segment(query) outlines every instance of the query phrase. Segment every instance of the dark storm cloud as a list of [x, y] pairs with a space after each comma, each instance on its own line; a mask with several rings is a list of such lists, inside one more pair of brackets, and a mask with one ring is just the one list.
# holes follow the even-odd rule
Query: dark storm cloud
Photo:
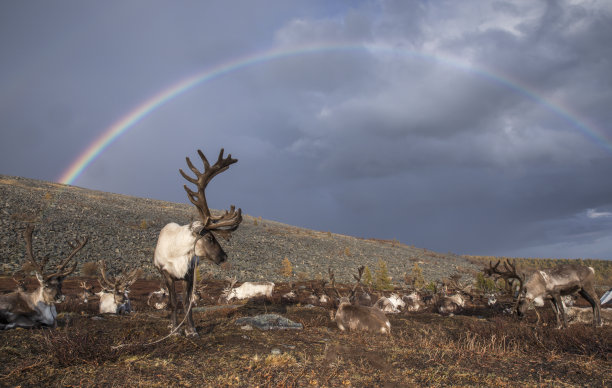
[[[587, 134], [594, 131], [610, 139], [612, 72], [612, 7], [604, 3], [409, 1], [346, 2], [239, 2], [230, 7], [224, 2], [192, 3], [180, 8], [161, 2], [59, 3], [47, 6], [25, 2], [0, 4], [0, 48], [4, 54], [0, 66], [1, 173], [54, 180], [96, 136], [149, 97], [187, 77], [218, 65], [273, 47], [289, 50], [311, 44], [364, 44], [363, 50], [332, 50], [307, 53], [257, 63], [209, 81], [173, 99], [135, 125], [93, 162], [75, 184], [107, 191], [185, 202], [179, 170], [188, 154], [195, 162], [200, 147], [212, 158], [221, 146], [241, 160], [209, 187], [210, 206], [221, 209], [237, 203], [249, 214], [296, 225], [365, 237], [393, 238], [428, 249], [479, 254], [612, 258], [612, 181], [609, 177], [612, 154]], [[590, 125], [581, 127], [546, 104], [545, 100]], [[514, 87], [486, 75], [487, 71], [508, 80]], [[396, 47], [397, 52], [367, 48]], [[402, 55], [402, 51], [423, 53], [419, 56]]]

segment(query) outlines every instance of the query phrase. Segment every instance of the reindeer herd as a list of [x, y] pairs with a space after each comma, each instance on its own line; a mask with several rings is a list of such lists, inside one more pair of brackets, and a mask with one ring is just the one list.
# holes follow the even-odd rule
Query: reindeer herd
[[[207, 204], [205, 190], [211, 179], [238, 161], [230, 156], [224, 157], [222, 148], [216, 162], [212, 167], [201, 150], [197, 150], [204, 166], [203, 172], [197, 169], [187, 156], [186, 162], [195, 177], [188, 175], [181, 168], [180, 173], [187, 181], [196, 186], [196, 192], [184, 185], [187, 196], [199, 213], [201, 219], [185, 225], [170, 223], [161, 229], [154, 252], [153, 265], [161, 273], [162, 283], [160, 290], [150, 293], [146, 302], [152, 309], [170, 309], [171, 334], [176, 334], [183, 324], [185, 336], [198, 336], [193, 320], [192, 309], [204, 295], [206, 285], [196, 279], [199, 260], [204, 259], [218, 265], [227, 260], [227, 256], [214, 235], [228, 239], [242, 221], [241, 209], [232, 207], [219, 216], [213, 216]], [[329, 281], [313, 281], [306, 300], [310, 304], [328, 307], [331, 319], [340, 330], [360, 330], [390, 335], [391, 326], [386, 314], [418, 311], [429, 308], [441, 314], [450, 315], [460, 313], [475, 298], [468, 287], [454, 284], [455, 293], [444, 288], [434, 295], [422, 294], [415, 291], [402, 295], [398, 293], [378, 296], [362, 284], [361, 279], [364, 269], [362, 265], [353, 276], [356, 282], [347, 294], [341, 294], [336, 285], [335, 274], [329, 269]], [[507, 281], [515, 291], [515, 304], [509, 311], [521, 317], [530, 309], [549, 301], [555, 313], [559, 327], [566, 327], [568, 323], [567, 315], [575, 315], [563, 299], [569, 295], [581, 295], [591, 306], [594, 326], [602, 326], [600, 302], [594, 290], [594, 268], [576, 264], [559, 265], [553, 268], [535, 271], [528, 276], [518, 271], [512, 262], [506, 260], [500, 268], [500, 261], [484, 270], [486, 275]], [[57, 326], [55, 303], [63, 302], [62, 281], [76, 269], [77, 261], [73, 259], [88, 241], [87, 237], [70, 244], [72, 251], [53, 268], [47, 268], [49, 256], [40, 259], [35, 257], [32, 245], [33, 226], [28, 225], [24, 232], [26, 247], [26, 261], [34, 272], [39, 285], [34, 291], [27, 291], [24, 274], [14, 275], [17, 286], [15, 291], [0, 296], [0, 330], [20, 327]], [[105, 261], [98, 264], [99, 272], [98, 281], [101, 291], [94, 293], [94, 286], [81, 282], [82, 293], [78, 299], [84, 303], [98, 298], [100, 313], [123, 314], [132, 312], [128, 289], [142, 273], [139, 269], [113, 276], [108, 273]], [[229, 303], [236, 300], [258, 297], [272, 299], [275, 285], [271, 282], [245, 282], [236, 288], [236, 278], [227, 279], [228, 285], [221, 294], [218, 303]], [[303, 299], [302, 290], [291, 284], [291, 290], [280, 297], [283, 302], [290, 304]], [[184, 282], [182, 301], [184, 319], [178, 323], [179, 302], [176, 286], [177, 282]], [[496, 305], [496, 295], [485, 295], [489, 306]]]

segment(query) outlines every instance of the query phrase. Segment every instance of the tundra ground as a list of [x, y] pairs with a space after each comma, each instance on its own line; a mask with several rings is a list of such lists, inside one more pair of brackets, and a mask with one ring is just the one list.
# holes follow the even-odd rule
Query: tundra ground
[[[551, 324], [536, 326], [534, 316], [521, 323], [513, 317], [485, 308], [468, 310], [464, 314], [448, 317], [429, 312], [388, 314], [392, 327], [392, 335], [340, 332], [330, 318], [328, 308], [281, 304], [279, 296], [272, 301], [254, 301], [235, 307], [226, 306], [193, 313], [200, 338], [171, 337], [151, 346], [137, 345], [163, 337], [169, 332], [168, 312], [151, 310], [146, 304], [146, 294], [158, 288], [158, 282], [141, 280], [132, 287], [132, 302], [135, 312], [126, 316], [98, 315], [94, 302], [83, 307], [72, 301], [58, 307], [60, 322], [56, 329], [12, 330], [0, 332], [0, 386], [229, 386], [244, 387], [267, 386], [413, 386], [417, 385], [498, 386], [612, 386], [612, 327], [595, 328], [578, 324], [565, 330], [554, 330], [553, 314], [544, 309], [543, 320]], [[246, 330], [235, 324], [236, 317], [275, 312], [304, 325], [303, 330], [268, 331]], [[223, 286], [222, 282], [212, 281], [207, 289], [210, 296], [209, 305], [216, 301]], [[64, 287], [65, 294], [76, 295], [79, 278], [69, 278]], [[0, 293], [15, 287], [10, 278], [0, 278]], [[288, 291], [288, 284], [279, 284], [275, 294]]]

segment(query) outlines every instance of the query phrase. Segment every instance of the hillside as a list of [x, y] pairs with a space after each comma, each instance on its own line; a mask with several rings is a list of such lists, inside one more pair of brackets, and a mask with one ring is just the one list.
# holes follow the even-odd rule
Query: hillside
[[[55, 260], [66, 256], [70, 249], [68, 242], [88, 234], [90, 241], [79, 255], [79, 267], [86, 262], [107, 260], [111, 271], [140, 266], [148, 276], [158, 276], [151, 262], [159, 230], [170, 221], [185, 224], [196, 218], [197, 213], [192, 205], [140, 198], [23, 178], [0, 175], [0, 264], [0, 274], [9, 275], [24, 263], [25, 244], [21, 234], [27, 223], [35, 223], [34, 248], [40, 258], [48, 253]], [[481, 268], [456, 254], [441, 254], [391, 241], [372, 240], [304, 229], [245, 215], [243, 222], [230, 241], [221, 241], [231, 260], [219, 268], [206, 262], [201, 269], [221, 279], [227, 276], [236, 276], [239, 281], [252, 280], [291, 280], [280, 275], [281, 263], [286, 258], [291, 262], [295, 278], [309, 279], [326, 278], [328, 266], [334, 269], [339, 281], [352, 282], [351, 276], [357, 266], [366, 265], [374, 271], [380, 259], [385, 261], [390, 275], [396, 282], [403, 278], [405, 273], [410, 274], [415, 262], [419, 264], [427, 281], [441, 279], [457, 272], [466, 274]]]

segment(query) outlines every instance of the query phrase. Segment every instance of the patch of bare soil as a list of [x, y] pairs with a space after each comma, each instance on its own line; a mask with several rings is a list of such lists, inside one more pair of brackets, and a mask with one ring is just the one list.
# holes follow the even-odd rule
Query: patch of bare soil
[[[289, 289], [286, 284], [279, 285], [273, 301], [252, 301], [235, 307], [226, 306], [194, 313], [199, 338], [192, 339], [181, 336], [174, 336], [152, 346], [139, 346], [169, 334], [168, 312], [153, 310], [146, 306], [146, 294], [158, 288], [158, 281], [137, 281], [131, 292], [135, 312], [125, 316], [98, 315], [94, 304], [83, 306], [74, 301], [58, 308], [61, 317], [58, 328], [26, 330], [19, 329], [0, 332], [0, 386], [233, 386], [238, 387], [271, 386], [404, 386], [427, 385], [490, 386], [610, 386], [612, 382], [612, 327], [596, 328], [582, 325], [573, 326], [566, 330], [555, 330], [550, 326], [534, 326], [535, 317], [520, 323], [513, 318], [490, 310], [471, 310], [464, 315], [445, 317], [430, 312], [389, 314], [392, 327], [392, 335], [341, 332], [330, 319], [329, 309], [298, 304], [281, 304], [279, 293]], [[234, 323], [237, 317], [275, 312], [304, 325], [304, 330], [261, 331], [257, 329], [245, 330]], [[207, 289], [210, 295], [209, 305], [216, 300], [224, 284], [214, 280]], [[77, 295], [79, 279], [69, 279], [64, 288], [66, 295]], [[11, 279], [0, 278], [0, 291], [5, 292], [15, 287]], [[545, 313], [544, 320], [552, 323], [553, 316]]]

